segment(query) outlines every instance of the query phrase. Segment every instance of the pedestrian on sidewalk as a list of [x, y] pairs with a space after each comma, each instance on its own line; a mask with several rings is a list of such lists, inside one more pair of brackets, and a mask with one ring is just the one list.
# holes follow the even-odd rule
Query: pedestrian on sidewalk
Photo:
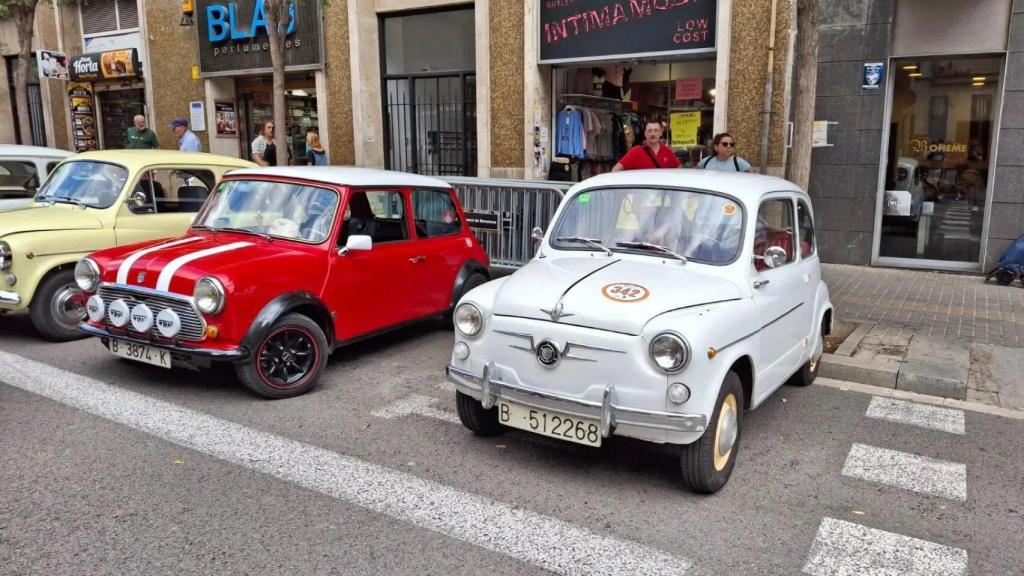
[[612, 171], [666, 168], [680, 168], [681, 164], [668, 144], [661, 141], [664, 130], [662, 122], [656, 119], [650, 119], [645, 123], [644, 139], [643, 143], [632, 148], [613, 166]]
[[306, 137], [306, 153], [305, 164], [311, 166], [324, 166], [328, 164], [327, 152], [323, 147], [321, 143], [317, 132], [309, 131]]
[[126, 149], [155, 149], [159, 147], [159, 142], [155, 132], [147, 127], [147, 122], [145, 116], [141, 115], [136, 115], [133, 119], [134, 126], [127, 129], [126, 138]]
[[277, 166], [276, 147], [274, 143], [274, 134], [275, 126], [273, 120], [264, 120], [260, 126], [259, 135], [255, 138], [251, 144], [251, 150], [252, 160], [262, 167]]
[[743, 172], [751, 172], [752, 168], [749, 162], [735, 154], [736, 144], [736, 140], [730, 133], [724, 132], [715, 135], [713, 139], [713, 147], [715, 154], [704, 159], [700, 164], [700, 168], [709, 170]]
[[185, 152], [202, 152], [202, 145], [199, 139], [188, 127], [188, 123], [184, 118], [179, 118], [171, 121], [170, 126], [174, 134], [178, 139], [179, 150]]

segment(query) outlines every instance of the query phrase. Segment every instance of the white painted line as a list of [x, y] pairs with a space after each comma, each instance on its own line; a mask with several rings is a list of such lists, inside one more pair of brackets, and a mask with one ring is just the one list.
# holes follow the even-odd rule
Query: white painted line
[[870, 402], [866, 416], [871, 418], [906, 424], [961, 435], [965, 435], [965, 413], [961, 410], [927, 405], [895, 399], [875, 396]]
[[569, 575], [618, 574], [684, 575], [691, 565], [690, 561], [637, 543], [601, 535], [586, 528], [368, 462], [230, 422], [14, 355], [0, 350], [0, 381], [219, 459], [293, 483], [355, 505], [535, 565], [552, 572]]
[[947, 499], [966, 501], [966, 465], [935, 459], [908, 453], [855, 443], [851, 448], [842, 471], [843, 476], [870, 481]]
[[396, 401], [380, 409], [370, 412], [374, 416], [385, 419], [390, 419], [412, 415], [417, 415], [429, 417], [456, 424], [460, 423], [460, 419], [456, 414], [433, 407], [434, 397], [417, 394], [413, 394], [405, 398]]
[[815, 385], [820, 385], [842, 391], [849, 391], [884, 397], [889, 397], [922, 403], [949, 406], [971, 412], [997, 416], [1017, 420], [1024, 420], [1024, 410], [1000, 407], [978, 402], [964, 401], [903, 391], [822, 377], [818, 377], [815, 381]]
[[824, 518], [819, 528], [803, 572], [812, 576], [966, 576], [968, 572], [968, 553], [963, 550], [831, 518]]

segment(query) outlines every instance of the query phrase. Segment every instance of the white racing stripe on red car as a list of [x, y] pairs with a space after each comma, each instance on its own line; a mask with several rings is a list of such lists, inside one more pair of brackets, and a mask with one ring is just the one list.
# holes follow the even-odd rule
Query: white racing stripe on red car
[[160, 274], [155, 288], [160, 291], [168, 291], [172, 279], [174, 275], [182, 266], [196, 260], [209, 256], [253, 245], [253, 243], [243, 241], [199, 251], [174, 259], [164, 267]]
[[194, 236], [171, 241], [172, 242], [163, 243], [140, 250], [131, 254], [128, 258], [126, 258], [119, 268], [116, 280], [117, 284], [125, 285], [128, 284], [128, 278], [131, 268], [141, 257], [160, 250], [196, 241], [202, 238]]

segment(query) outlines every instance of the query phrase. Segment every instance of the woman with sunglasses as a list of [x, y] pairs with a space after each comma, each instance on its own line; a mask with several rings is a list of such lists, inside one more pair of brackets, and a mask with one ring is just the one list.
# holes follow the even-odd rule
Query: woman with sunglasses
[[736, 140], [730, 133], [720, 133], [714, 136], [713, 143], [714, 155], [704, 159], [699, 165], [701, 169], [724, 171], [747, 172], [751, 172], [751, 165], [747, 161], [735, 154]]

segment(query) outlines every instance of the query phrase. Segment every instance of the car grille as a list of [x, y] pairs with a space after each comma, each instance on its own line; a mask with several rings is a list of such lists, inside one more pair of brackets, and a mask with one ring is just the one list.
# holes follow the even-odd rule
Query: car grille
[[[177, 339], [188, 341], [201, 341], [205, 333], [205, 322], [189, 298], [178, 296], [130, 288], [122, 286], [102, 285], [97, 292], [107, 308], [115, 299], [123, 299], [128, 305], [130, 310], [136, 304], [144, 303], [151, 308], [154, 317], [166, 308], [170, 308], [180, 317], [181, 327]], [[149, 334], [158, 338], [162, 338], [155, 326]]]

